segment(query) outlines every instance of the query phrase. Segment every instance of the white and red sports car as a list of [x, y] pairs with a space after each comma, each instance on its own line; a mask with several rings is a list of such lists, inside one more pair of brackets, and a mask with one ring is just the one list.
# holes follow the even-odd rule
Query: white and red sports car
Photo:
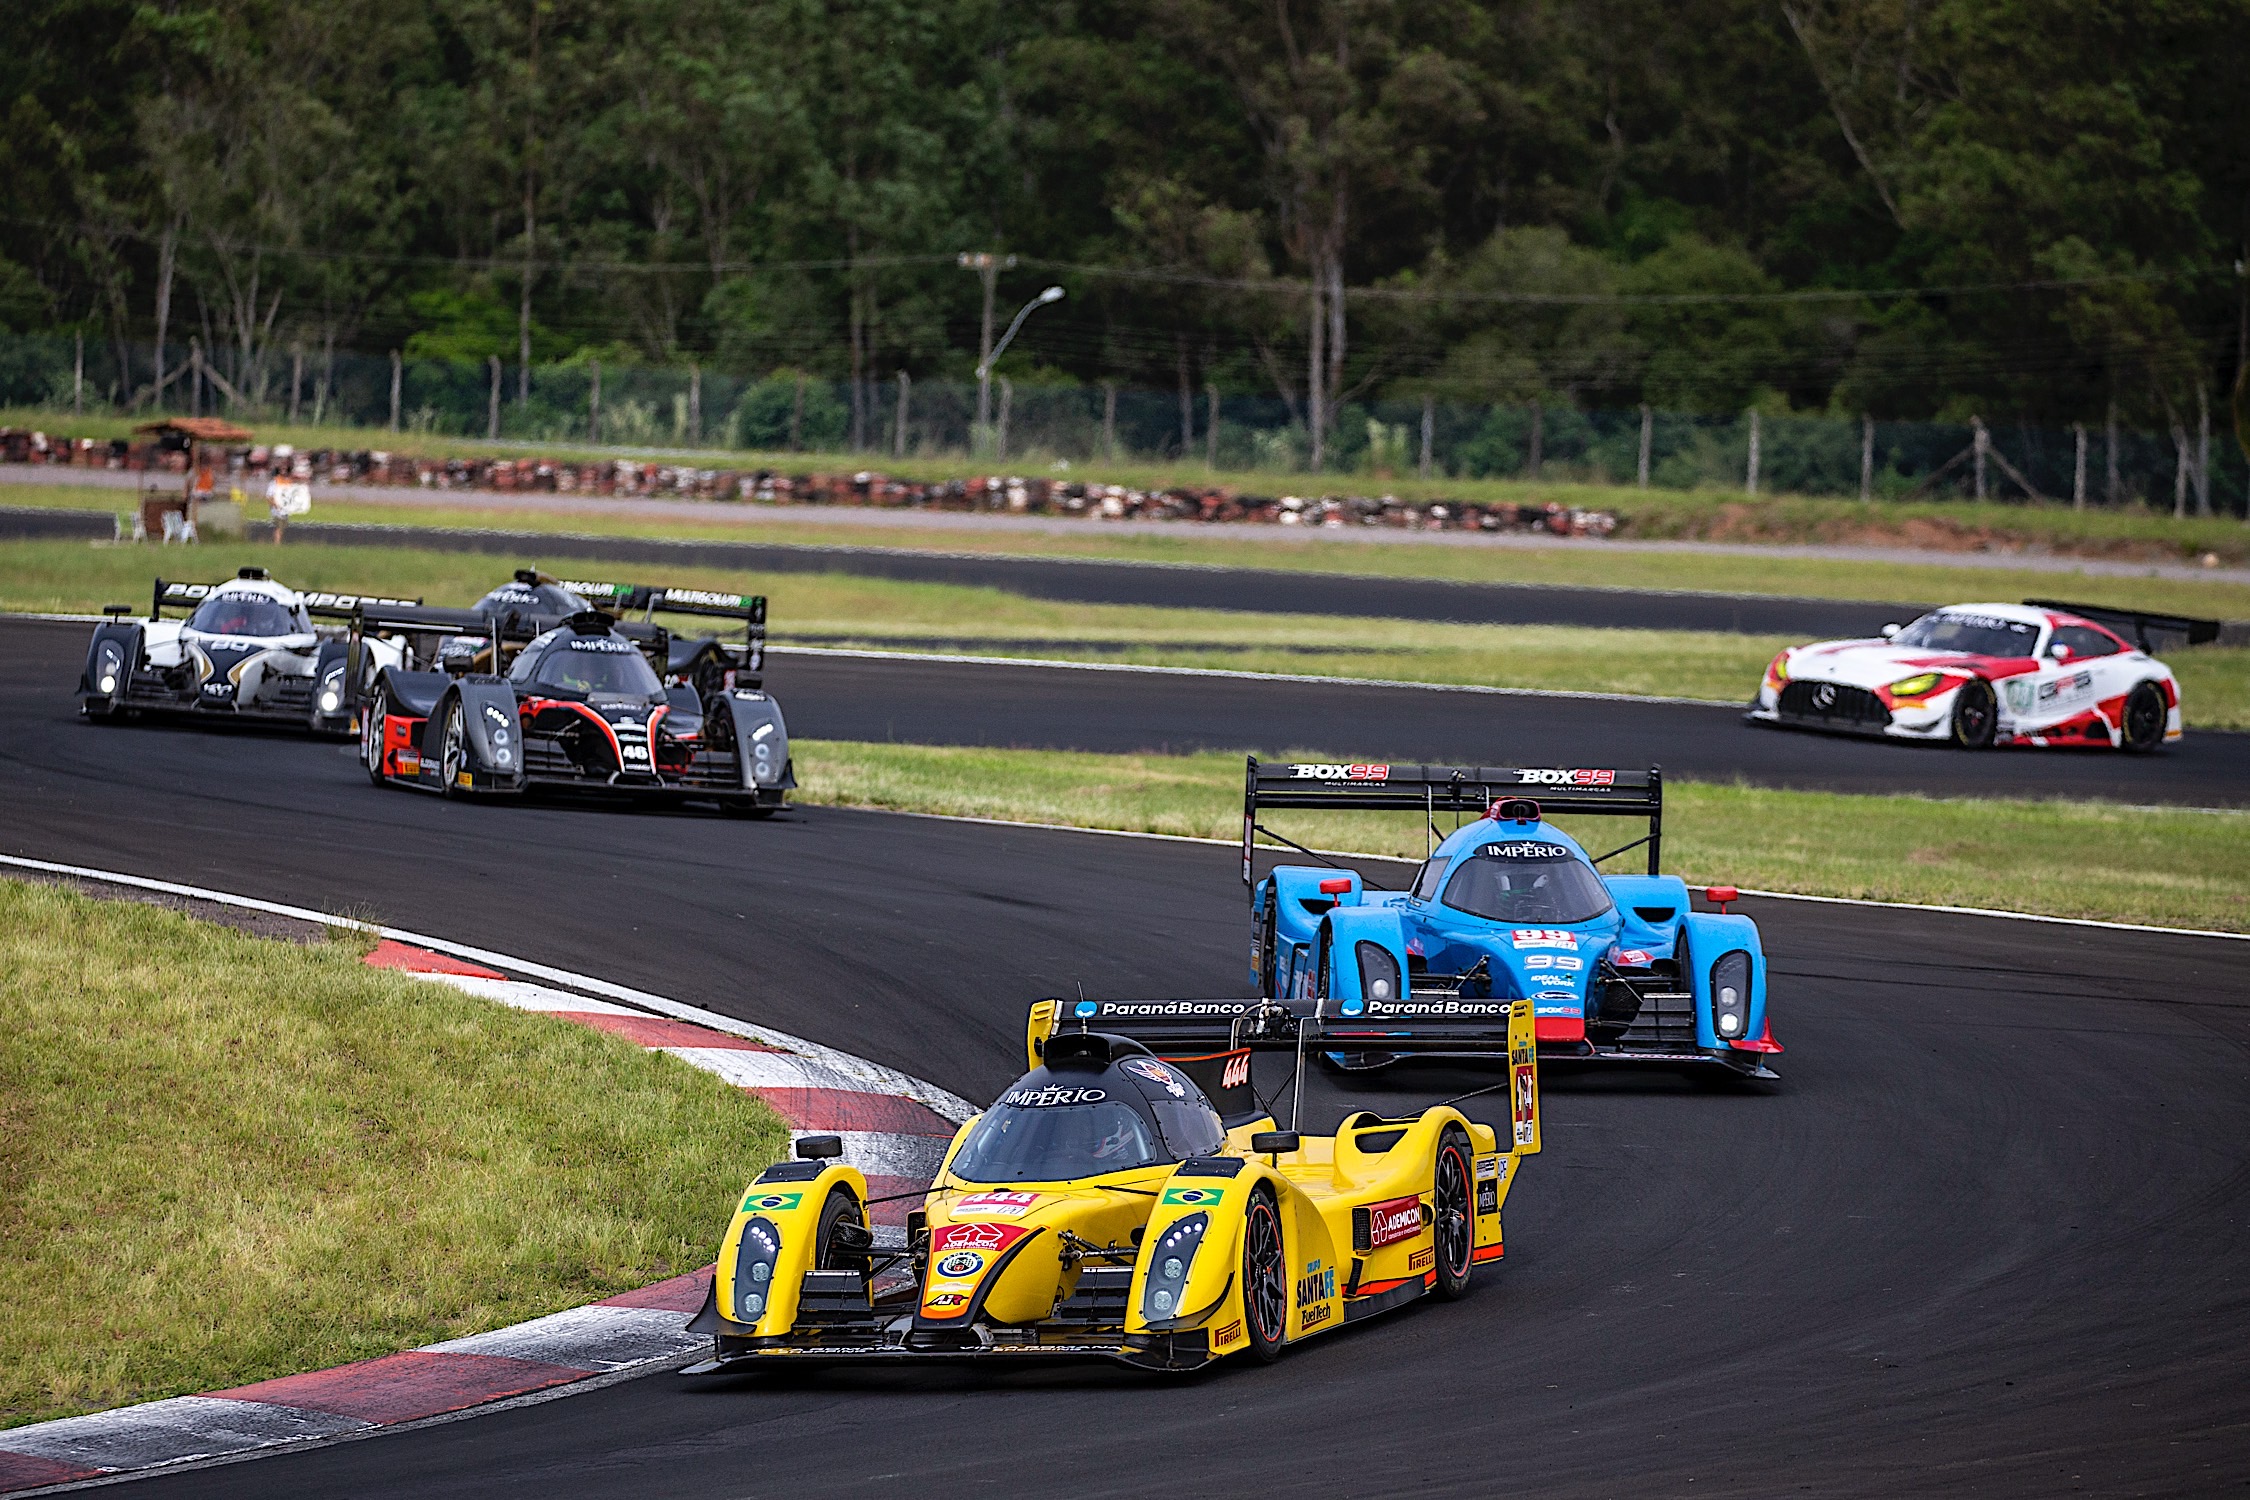
[[1885, 626], [1881, 638], [1824, 642], [1783, 649], [1770, 664], [1747, 717], [1753, 722], [1955, 744], [1972, 750], [1996, 745], [2099, 746], [2144, 754], [2182, 735], [2180, 694], [2172, 671], [2147, 651], [2149, 630], [2177, 633], [2191, 643], [2217, 635], [2217, 623], [2031, 600], [2024, 604], [1962, 604], [1935, 610], [1902, 627]]

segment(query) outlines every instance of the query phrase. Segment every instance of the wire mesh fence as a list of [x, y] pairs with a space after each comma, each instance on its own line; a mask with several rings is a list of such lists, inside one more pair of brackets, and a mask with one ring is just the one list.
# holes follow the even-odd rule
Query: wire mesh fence
[[[177, 347], [167, 351], [162, 410], [360, 429], [373, 449], [390, 430], [518, 443], [670, 450], [801, 452], [878, 463], [886, 457], [974, 456], [1017, 467], [1094, 461], [1204, 463], [1218, 473], [1304, 474], [1312, 448], [1301, 406], [1268, 393], [994, 382], [991, 423], [978, 430], [974, 383], [894, 378], [859, 385], [785, 370], [754, 378], [712, 370], [572, 363], [531, 368], [347, 353], [270, 356], [252, 371]], [[1409, 399], [1349, 401], [1337, 412], [1323, 470], [1379, 483], [1390, 478], [1525, 478], [1680, 489], [1751, 487], [1764, 492], [1882, 499], [1975, 497], [2012, 500], [2035, 498], [2250, 517], [2250, 469], [2229, 431], [2058, 428], [1991, 419], [1981, 463], [1972, 422], [1889, 421], [1850, 416], [1583, 409], [1565, 404], [1470, 404]], [[144, 389], [157, 375], [156, 351], [81, 344], [68, 336], [0, 338], [0, 404], [55, 413], [120, 414], [122, 392]]]

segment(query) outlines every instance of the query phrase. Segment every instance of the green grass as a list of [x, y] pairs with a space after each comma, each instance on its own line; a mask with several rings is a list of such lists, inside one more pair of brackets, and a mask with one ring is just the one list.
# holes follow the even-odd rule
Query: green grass
[[[812, 637], [824, 643], [969, 650], [982, 654], [1052, 657], [1364, 678], [1745, 701], [1784, 637], [1545, 626], [1471, 626], [1388, 620], [1081, 604], [1033, 599], [992, 589], [834, 575], [631, 567], [618, 568], [634, 581], [660, 581], [769, 594], [775, 642]], [[0, 542], [0, 609], [75, 612], [145, 599], [154, 568], [198, 576], [253, 561], [299, 587], [417, 595], [432, 603], [465, 605], [504, 575], [512, 560], [470, 554], [306, 544], [209, 546], [198, 552], [62, 542]], [[2250, 728], [2250, 648], [2199, 648], [2173, 656], [2192, 728]], [[604, 564], [548, 559], [546, 565], [563, 576], [605, 572]]]
[[[1665, 866], [1694, 884], [1723, 883], [1804, 894], [1979, 907], [2230, 931], [2250, 931], [2250, 813], [2141, 809], [2079, 803], [1843, 795], [1675, 782], [1666, 785]], [[804, 802], [1239, 840], [1244, 762], [1234, 754], [1112, 756], [800, 740], [793, 745]], [[1312, 847], [1421, 858], [1426, 843], [1415, 814], [1271, 813], [1269, 825]], [[1558, 820], [1598, 854], [1638, 834], [1631, 825], [1584, 818]]]
[[[1186, 525], [1066, 523], [1057, 531], [984, 530], [808, 519], [810, 512], [709, 503], [695, 517], [634, 509], [632, 500], [606, 502], [617, 509], [589, 512], [479, 505], [474, 498], [401, 491], [396, 503], [320, 497], [312, 519], [340, 523], [559, 532], [1120, 560], [1489, 582], [1519, 582], [1931, 603], [2045, 597], [2225, 618], [2250, 618], [2250, 585], [2230, 581], [1819, 558], [1753, 550], [1749, 555], [1631, 551], [1589, 542], [1560, 548], [1483, 544], [1444, 545], [1265, 529], [1232, 531]], [[85, 487], [12, 484], [0, 489], [0, 504], [129, 512], [124, 492]], [[2217, 522], [2186, 524], [2217, 529], [2191, 546], [2235, 563], [2250, 561], [2250, 526]], [[1856, 503], [1777, 500], [1759, 506], [1833, 519], [1861, 514]], [[1939, 507], [1966, 526], [1976, 507]], [[1915, 536], [1864, 538], [1885, 545], [1915, 545]], [[2147, 518], [2108, 516], [2131, 531]], [[2003, 521], [2019, 508], [1988, 506]], [[2085, 549], [2100, 556], [2107, 546], [2096, 538]]]
[[706, 1263], [731, 1190], [782, 1149], [785, 1130], [764, 1104], [715, 1078], [615, 1037], [364, 965], [353, 941], [302, 945], [252, 937], [155, 908], [9, 881], [0, 888], [0, 1364], [0, 1426], [294, 1373], [476, 1332], [597, 1299]]

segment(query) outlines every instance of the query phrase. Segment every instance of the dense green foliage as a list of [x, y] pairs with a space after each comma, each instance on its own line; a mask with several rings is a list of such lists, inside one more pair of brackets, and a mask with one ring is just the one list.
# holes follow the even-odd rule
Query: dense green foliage
[[702, 366], [756, 376], [782, 366], [850, 380], [851, 408], [818, 414], [859, 434], [894, 371], [960, 379], [977, 360], [982, 286], [955, 254], [985, 248], [1022, 258], [997, 278], [998, 317], [1051, 280], [1071, 296], [1035, 318], [1002, 367], [1015, 377], [1262, 392], [1287, 401], [1315, 455], [1343, 402], [1379, 395], [1593, 407], [1874, 411], [1885, 416], [2100, 421], [2114, 400], [2131, 426], [2191, 432], [2204, 404], [2223, 435], [2242, 360], [2244, 235], [2250, 232], [2250, 0], [1686, 0], [1666, 7], [1569, 0], [1110, 0], [1002, 6], [987, 0], [166, 0], [48, 0], [18, 17], [0, 67], [0, 325], [82, 329], [145, 386], [157, 373], [136, 346], [200, 339], [232, 385], [255, 398], [295, 350], [386, 349], [480, 365], [562, 360]]

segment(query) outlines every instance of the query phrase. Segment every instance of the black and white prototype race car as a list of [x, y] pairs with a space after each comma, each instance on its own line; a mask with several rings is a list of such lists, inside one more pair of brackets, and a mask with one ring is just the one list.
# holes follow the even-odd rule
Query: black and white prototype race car
[[[81, 712], [92, 721], [113, 721], [137, 714], [192, 715], [208, 721], [262, 722], [338, 734], [350, 733], [353, 705], [346, 664], [350, 620], [363, 604], [384, 608], [412, 608], [417, 601], [293, 590], [271, 579], [263, 568], [243, 567], [234, 578], [214, 585], [156, 579], [148, 618], [136, 621], [129, 605], [111, 605], [92, 636], [79, 687]], [[368, 659], [377, 667], [397, 661], [397, 646], [376, 642]], [[166, 609], [186, 612], [185, 618], [165, 618]]]
[[[765, 599], [706, 591], [558, 581], [525, 572], [468, 610], [386, 605], [361, 608], [352, 625], [362, 761], [371, 780], [462, 797], [569, 791], [716, 803], [725, 811], [763, 817], [780, 808], [795, 782], [781, 707], [762, 687]], [[725, 618], [742, 623], [742, 641], [676, 634], [654, 618], [665, 614]]]

